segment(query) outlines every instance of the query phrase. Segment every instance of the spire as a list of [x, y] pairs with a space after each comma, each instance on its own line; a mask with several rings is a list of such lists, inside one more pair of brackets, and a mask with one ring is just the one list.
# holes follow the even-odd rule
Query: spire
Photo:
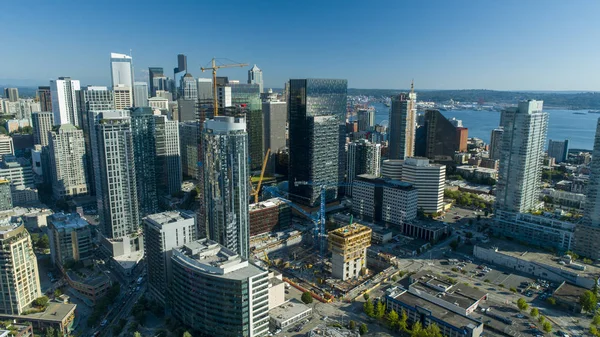
[[414, 93], [414, 79], [412, 79], [411, 82], [411, 93]]

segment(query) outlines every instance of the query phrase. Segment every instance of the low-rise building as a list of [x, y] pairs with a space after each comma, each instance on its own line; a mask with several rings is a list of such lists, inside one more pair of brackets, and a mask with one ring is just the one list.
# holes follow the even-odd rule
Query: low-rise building
[[498, 171], [493, 168], [480, 167], [473, 165], [465, 165], [461, 166], [456, 166], [456, 173], [461, 175], [466, 178], [482, 179], [492, 179], [497, 180], [498, 176]]
[[584, 209], [583, 208], [586, 198], [585, 194], [569, 192], [568, 191], [558, 190], [551, 188], [545, 188], [541, 190], [541, 196], [546, 196], [551, 198], [551, 203], [559, 205], [570, 208]]
[[75, 318], [76, 304], [67, 304], [55, 302], [49, 302], [48, 306], [45, 311], [37, 313], [33, 313], [26, 315], [8, 314], [0, 313], [0, 320], [8, 320], [12, 321], [16, 324], [28, 325], [31, 324], [33, 328], [38, 331], [44, 331], [51, 327], [58, 332], [60, 336], [67, 336], [71, 333], [72, 324]]
[[280, 198], [273, 198], [249, 205], [249, 210], [250, 236], [254, 236], [272, 232], [291, 227], [292, 215], [291, 207]]
[[277, 329], [285, 329], [312, 316], [312, 309], [304, 304], [294, 299], [291, 300], [276, 307], [270, 310], [269, 313], [271, 325]]
[[344, 227], [329, 231], [328, 236], [329, 249], [332, 254], [332, 276], [339, 279], [345, 280], [360, 277], [362, 270], [367, 268], [366, 261], [366, 250], [371, 244], [371, 236], [372, 230], [366, 226], [360, 225], [355, 223]]
[[410, 237], [423, 240], [429, 242], [437, 242], [445, 237], [449, 234], [450, 229], [448, 225], [444, 223], [436, 221], [416, 221], [405, 223], [401, 226], [402, 234]]
[[582, 307], [580, 303], [580, 298], [584, 293], [590, 289], [571, 284], [567, 282], [562, 282], [556, 289], [551, 296], [555, 299], [557, 305], [565, 309], [565, 310], [579, 314], [582, 310]]
[[70, 287], [88, 299], [93, 303], [95, 303], [106, 295], [111, 285], [111, 279], [103, 273], [97, 274], [98, 271], [91, 272], [82, 267], [79, 270], [69, 270], [65, 271], [66, 280]]

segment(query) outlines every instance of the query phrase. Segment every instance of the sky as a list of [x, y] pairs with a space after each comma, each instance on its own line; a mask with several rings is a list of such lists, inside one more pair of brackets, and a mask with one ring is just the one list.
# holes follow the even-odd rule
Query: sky
[[277, 1], [198, 1], [194, 0], [168, 1], [105, 0], [99, 1], [27, 1], [3, 2], [0, 14], [3, 47], [0, 53], [0, 85], [47, 85], [50, 79], [65, 76], [80, 80], [82, 85], [108, 85], [110, 81], [110, 52], [132, 53], [136, 80], [146, 80], [148, 66], [164, 67], [167, 74], [171, 74], [180, 53], [188, 55], [188, 70], [194, 77], [209, 77], [211, 73], [201, 73], [200, 67], [208, 65], [213, 56], [251, 65], [243, 69], [222, 69], [218, 75], [246, 82], [248, 69], [254, 64], [263, 69], [264, 87], [281, 88], [289, 78], [344, 78], [351, 88], [407, 89], [414, 78], [416, 89], [568, 90], [600, 91], [600, 0], [510, 0], [494, 1], [468, 0], [376, 1], [333, 0]]

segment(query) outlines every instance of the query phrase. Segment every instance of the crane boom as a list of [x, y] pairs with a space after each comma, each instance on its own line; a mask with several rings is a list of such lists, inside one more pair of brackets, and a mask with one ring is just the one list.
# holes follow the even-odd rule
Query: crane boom
[[212, 70], [213, 82], [213, 117], [218, 115], [217, 92], [217, 85], [216, 80], [217, 70], [223, 68], [240, 67], [244, 67], [250, 65], [245, 63], [238, 63], [230, 64], [216, 65], [216, 58], [212, 58], [212, 67], [202, 67], [200, 68], [202, 72], [208, 70]]
[[270, 152], [270, 148], [268, 148], [265, 155], [263, 162], [260, 176], [259, 180], [257, 184], [257, 188], [255, 190], [251, 183], [252, 188], [251, 195], [255, 196], [254, 197], [254, 203], [258, 203], [259, 195], [267, 163], [269, 158]]

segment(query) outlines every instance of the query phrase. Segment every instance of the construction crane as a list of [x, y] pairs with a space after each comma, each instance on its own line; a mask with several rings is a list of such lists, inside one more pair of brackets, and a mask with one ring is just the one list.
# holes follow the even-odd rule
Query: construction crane
[[216, 60], [214, 57], [212, 60], [212, 67], [201, 67], [201, 71], [203, 72], [207, 70], [212, 70], [213, 79], [213, 102], [214, 116], [218, 115], [217, 92], [217, 85], [216, 80], [217, 70], [222, 68], [243, 67], [247, 66], [250, 64], [242, 63], [225, 64], [219, 65], [216, 64]]
[[254, 187], [251, 181], [250, 180], [251, 190], [251, 196], [254, 196], [254, 203], [258, 203], [259, 199], [259, 194], [261, 189], [261, 185], [264, 177], [264, 173], [267, 165], [270, 153], [270, 148], [268, 148], [265, 155], [262, 165], [262, 167], [260, 177], [258, 181], [256, 189]]

